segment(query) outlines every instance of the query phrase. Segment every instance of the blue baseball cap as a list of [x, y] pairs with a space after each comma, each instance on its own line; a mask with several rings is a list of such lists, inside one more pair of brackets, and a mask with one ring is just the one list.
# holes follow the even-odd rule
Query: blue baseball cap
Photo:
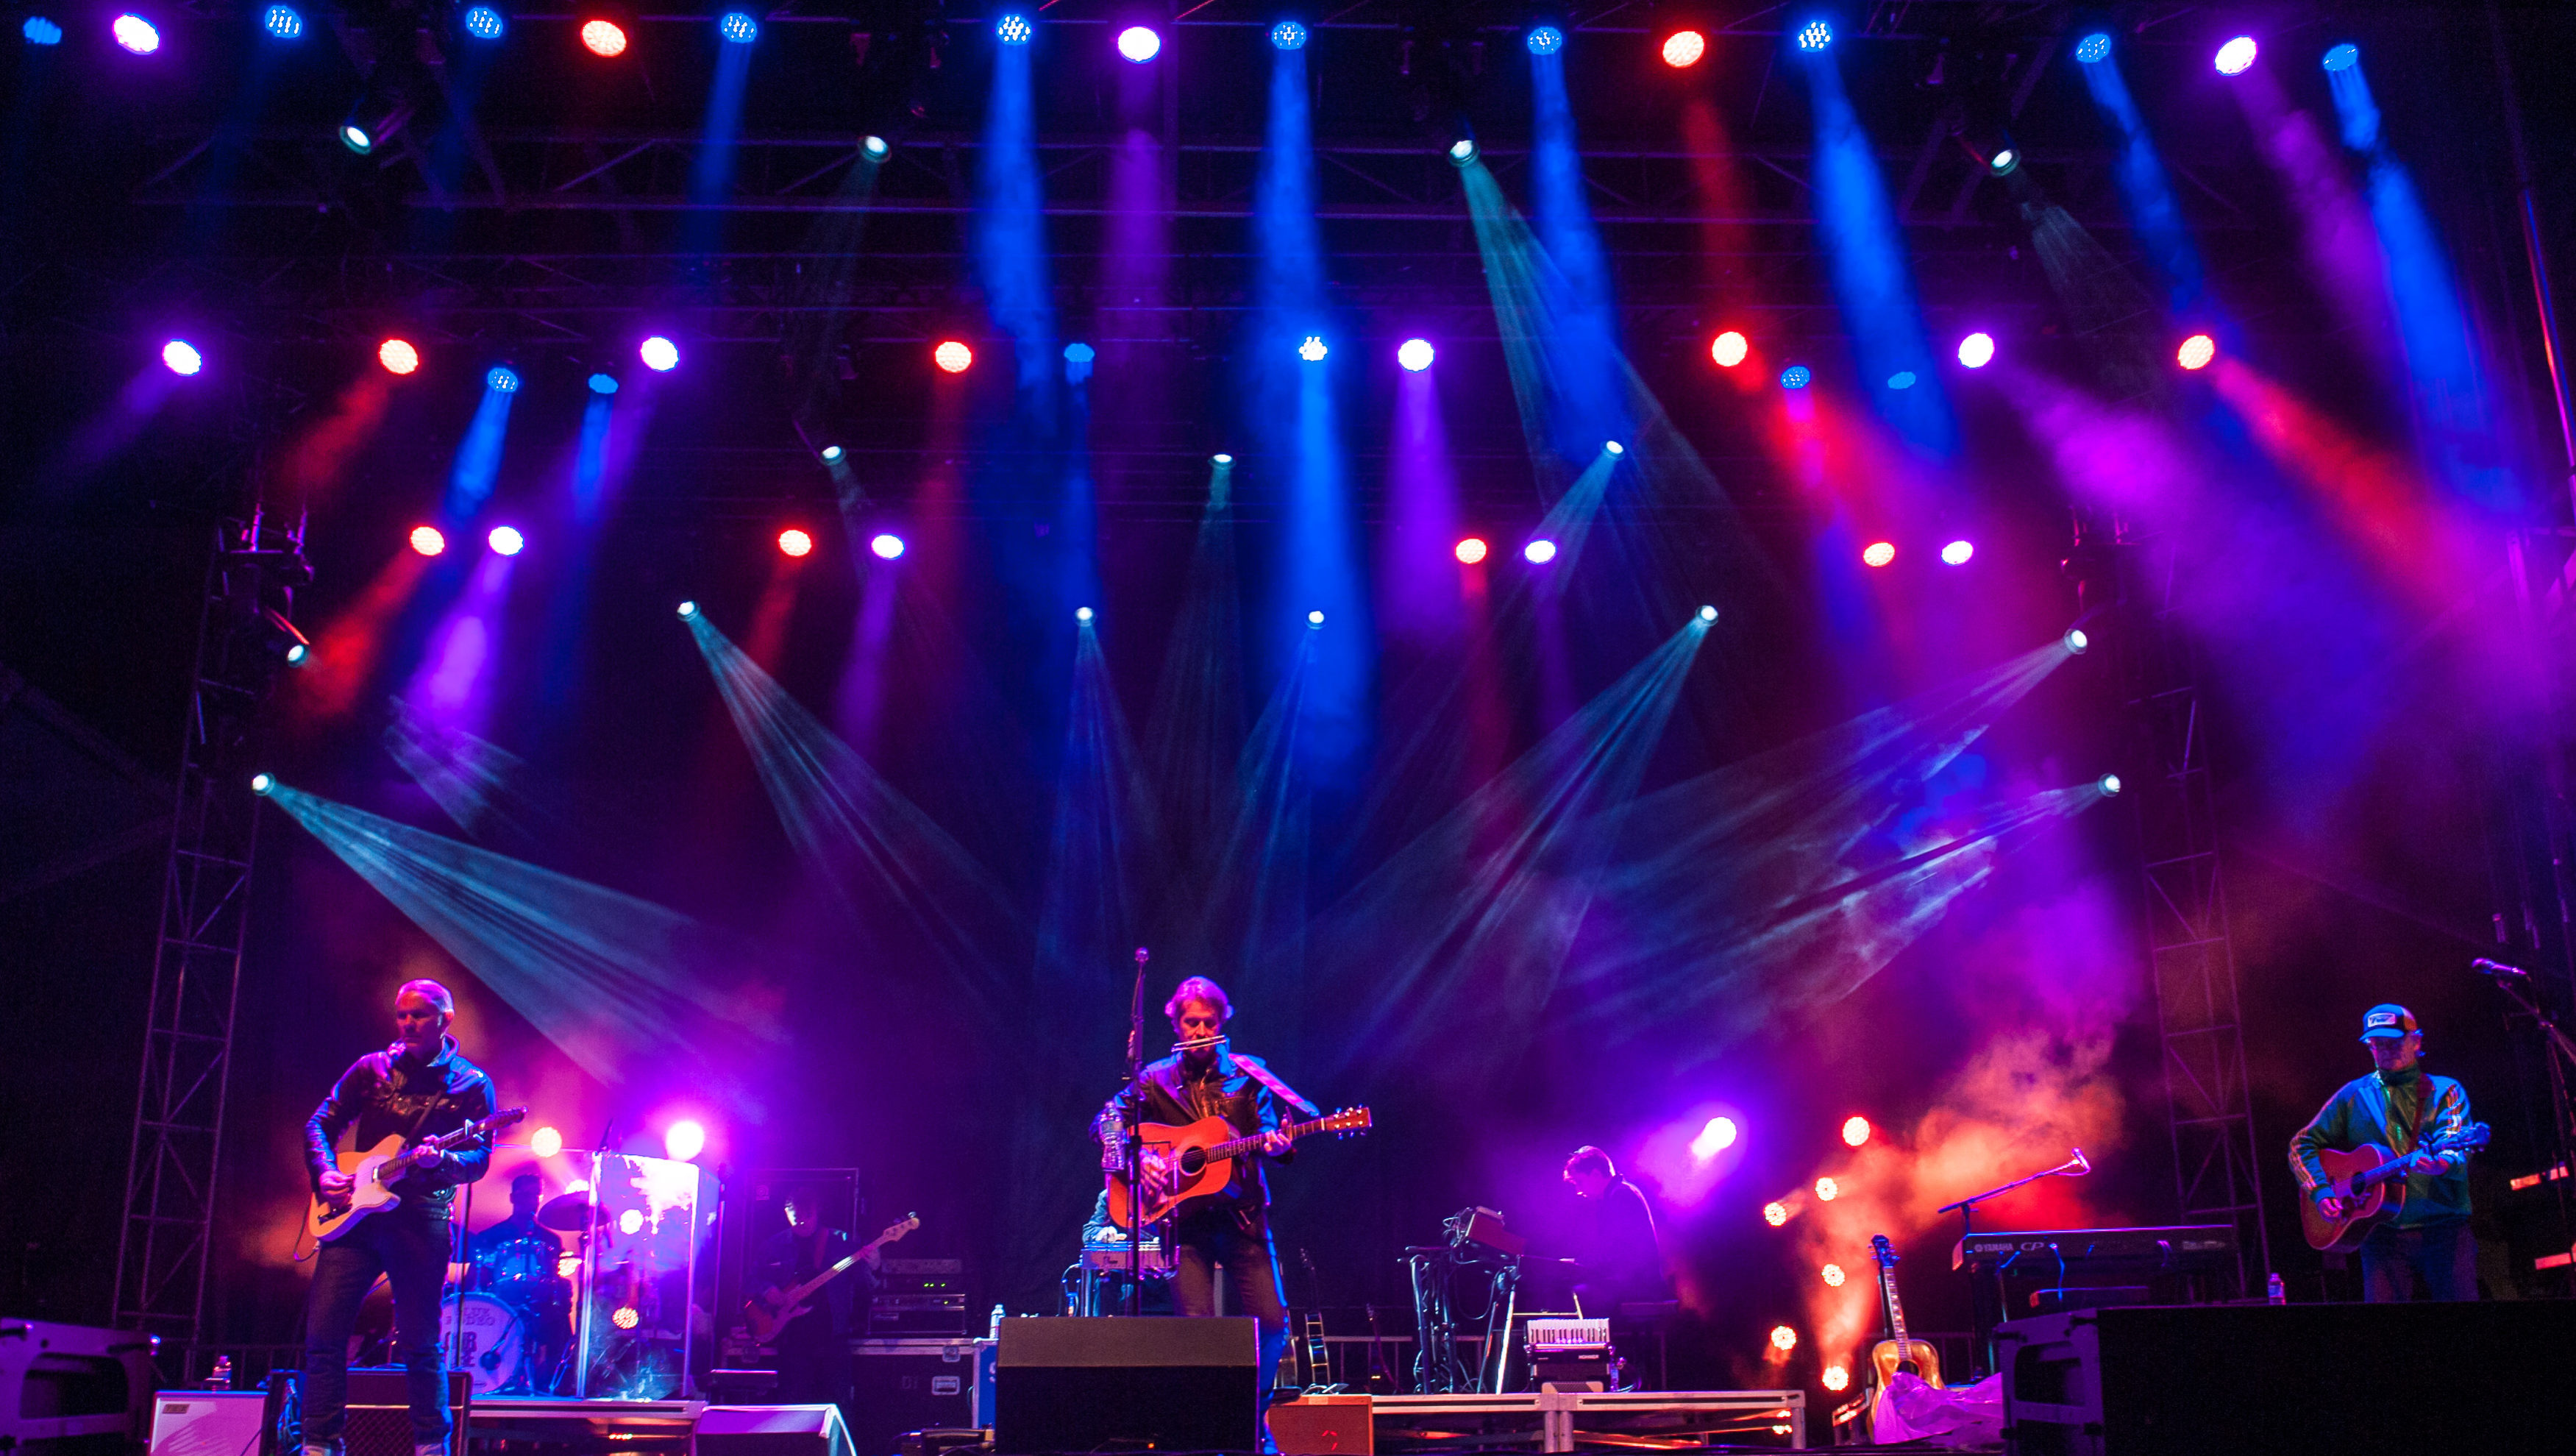
[[2365, 1015], [2363, 1032], [2360, 1039], [2365, 1042], [2375, 1039], [2398, 1039], [2419, 1030], [2417, 1021], [2406, 1007], [2392, 1003], [2373, 1006]]

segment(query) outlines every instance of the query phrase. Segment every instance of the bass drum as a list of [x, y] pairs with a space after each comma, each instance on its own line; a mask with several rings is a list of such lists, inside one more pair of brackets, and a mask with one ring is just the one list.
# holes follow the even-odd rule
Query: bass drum
[[452, 1298], [442, 1307], [441, 1324], [442, 1348], [448, 1352], [451, 1368], [467, 1371], [471, 1388], [476, 1395], [488, 1394], [516, 1384], [525, 1384], [525, 1330], [519, 1315], [505, 1302], [488, 1294], [474, 1293]]

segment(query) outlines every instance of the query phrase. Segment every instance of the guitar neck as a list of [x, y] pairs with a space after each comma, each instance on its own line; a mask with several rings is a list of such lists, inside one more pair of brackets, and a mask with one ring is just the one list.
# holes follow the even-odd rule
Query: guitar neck
[[[1206, 1157], [1211, 1161], [1232, 1158], [1258, 1149], [1266, 1139], [1267, 1134], [1250, 1134], [1211, 1147], [1206, 1150]], [[1308, 1122], [1283, 1124], [1278, 1130], [1294, 1140], [1321, 1127], [1328, 1118]]]
[[1887, 1302], [1893, 1341], [1897, 1347], [1897, 1357], [1901, 1365], [1907, 1358], [1909, 1342], [1899, 1296], [1897, 1292], [1892, 1269], [1882, 1268], [1880, 1275], [1883, 1293]]

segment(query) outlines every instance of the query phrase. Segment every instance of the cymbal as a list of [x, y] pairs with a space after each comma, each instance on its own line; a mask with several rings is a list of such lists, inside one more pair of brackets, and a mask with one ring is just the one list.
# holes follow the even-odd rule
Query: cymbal
[[540, 1207], [534, 1219], [539, 1226], [560, 1231], [578, 1233], [586, 1231], [590, 1220], [588, 1195], [584, 1193], [565, 1193], [549, 1200]]

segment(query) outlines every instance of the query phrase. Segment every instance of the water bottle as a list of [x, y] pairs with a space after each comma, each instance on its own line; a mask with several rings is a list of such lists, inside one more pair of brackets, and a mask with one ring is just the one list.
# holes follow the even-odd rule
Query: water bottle
[[1002, 1304], [997, 1303], [993, 1308], [990, 1318], [989, 1338], [998, 1339], [1001, 1328], [1006, 1317], [1006, 1311]]
[[2272, 1272], [2268, 1279], [2268, 1300], [2271, 1305], [2286, 1305], [2286, 1292], [2284, 1280], [2280, 1273]]
[[215, 1360], [208, 1384], [211, 1390], [226, 1391], [231, 1389], [233, 1381], [233, 1367], [229, 1354], [219, 1354]]

